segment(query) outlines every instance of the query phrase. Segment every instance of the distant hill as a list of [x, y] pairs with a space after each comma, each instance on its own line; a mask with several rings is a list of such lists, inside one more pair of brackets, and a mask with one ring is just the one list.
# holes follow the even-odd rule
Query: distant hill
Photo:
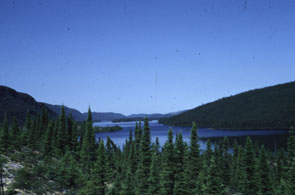
[[231, 129], [289, 129], [291, 125], [295, 126], [295, 81], [283, 84], [277, 85], [260, 89], [251, 90], [237, 95], [228, 97], [206, 104], [172, 117], [160, 119], [160, 123], [176, 126], [191, 126], [192, 122], [196, 121], [199, 127]]
[[173, 112], [165, 114], [156, 113], [152, 114], [146, 114], [142, 113], [138, 114], [132, 114], [127, 116], [127, 118], [146, 118], [157, 119], [170, 117], [184, 112], [186, 111], [179, 111], [177, 112]]
[[[79, 111], [75, 109], [67, 107], [68, 106], [64, 106], [66, 114], [66, 116], [70, 116], [69, 115], [71, 112], [73, 119], [77, 121], [81, 121], [85, 120], [85, 116]], [[60, 115], [61, 111], [61, 107], [63, 106], [59, 105], [53, 105], [45, 103], [44, 103], [46, 106], [58, 115]]]
[[[125, 116], [119, 113], [107, 112], [92, 112], [92, 117], [93, 121], [105, 121], [105, 120], [109, 121], [117, 119], [125, 118]], [[75, 121], [83, 121], [87, 119], [88, 114], [87, 112], [83, 113], [73, 108], [70, 108], [66, 106], [63, 107], [65, 107], [65, 111], [67, 116], [71, 113]], [[60, 115], [61, 111], [61, 105], [53, 105], [45, 103], [47, 107], [51, 109], [53, 111], [58, 115]]]
[[[93, 121], [110, 121], [118, 119], [125, 118], [125, 116], [123, 114], [110, 112], [92, 112], [92, 117]], [[88, 113], [83, 113], [83, 115], [85, 118], [86, 120]]]
[[44, 108], [48, 110], [48, 114], [50, 118], [58, 116], [54, 112], [47, 108], [45, 104], [37, 102], [34, 98], [27, 94], [19, 92], [11, 88], [4, 86], [0, 86], [0, 121], [2, 121], [4, 117], [4, 113], [8, 114], [7, 115], [7, 118], [10, 122], [14, 116], [15, 116], [20, 124], [24, 123], [27, 111], [29, 111], [32, 116], [37, 116], [42, 110]]
[[[18, 92], [11, 88], [4, 86], [0, 86], [0, 123], [2, 120], [6, 111], [9, 121], [14, 115], [20, 123], [24, 122], [27, 110], [29, 110], [32, 116], [35, 116], [41, 112], [44, 107], [48, 110], [49, 116], [53, 118], [59, 116], [61, 112], [61, 105], [54, 105], [46, 103], [38, 102], [32, 97], [27, 94]], [[109, 112], [92, 112], [92, 117], [93, 121], [110, 121], [124, 119], [130, 119], [134, 118], [139, 119], [147, 118], [156, 119], [167, 117], [177, 114], [179, 112], [164, 114], [134, 114], [127, 116], [119, 113]], [[67, 117], [71, 113], [75, 121], [83, 121], [87, 119], [88, 112], [82, 113], [76, 109], [65, 106], [65, 110]]]

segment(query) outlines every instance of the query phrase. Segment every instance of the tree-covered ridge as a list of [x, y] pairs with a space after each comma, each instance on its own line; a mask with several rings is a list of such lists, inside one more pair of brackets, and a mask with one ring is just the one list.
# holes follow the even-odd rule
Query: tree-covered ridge
[[[87, 120], [79, 127], [71, 116], [67, 117], [63, 107], [60, 116], [57, 120], [49, 120], [45, 109], [40, 116], [34, 118], [27, 114], [25, 125], [21, 127], [15, 119], [10, 125], [6, 119], [1, 123], [0, 142], [0, 178], [6, 176], [3, 168], [6, 159], [12, 159], [21, 163], [23, 167], [16, 172], [14, 182], [10, 186], [4, 185], [7, 194], [11, 194], [16, 190], [23, 190], [30, 194], [34, 193], [38, 194], [62, 192], [68, 194], [93, 195], [107, 194], [130, 195], [154, 194], [165, 195], [186, 195], [195, 194], [199, 195], [224, 194], [246, 194], [250, 195], [261, 194], [279, 194], [290, 195], [294, 193], [295, 187], [295, 142], [294, 129], [290, 131], [287, 150], [279, 150], [275, 153], [267, 151], [263, 146], [257, 146], [249, 137], [243, 146], [236, 143], [230, 147], [227, 137], [218, 143], [207, 142], [207, 149], [201, 153], [199, 145], [197, 126], [193, 122], [189, 144], [184, 141], [181, 133], [174, 135], [172, 129], [169, 130], [167, 141], [161, 149], [157, 138], [153, 144], [151, 141], [149, 123], [145, 118], [143, 129], [140, 122], [136, 124], [134, 131], [130, 131], [130, 135], [123, 147], [119, 149], [109, 137], [106, 141], [100, 140], [95, 140], [95, 136], [90, 107]], [[1, 186], [0, 187], [0, 194], [3, 194]]]
[[218, 100], [198, 107], [178, 115], [168, 118], [160, 119], [160, 122], [164, 124], [176, 126], [191, 126], [192, 121], [196, 121], [199, 127], [209, 128], [238, 129], [289, 129], [291, 125], [295, 126], [295, 117], [294, 119], [295, 111], [295, 82], [291, 82], [289, 83], [253, 90]]
[[27, 94], [18, 92], [11, 88], [4, 86], [0, 86], [0, 121], [2, 121], [4, 117], [5, 112], [6, 114], [6, 118], [10, 123], [14, 117], [17, 119], [20, 124], [23, 124], [25, 121], [26, 112], [29, 111], [31, 115], [35, 117], [42, 112], [42, 109], [47, 109], [48, 111], [48, 115], [51, 119], [52, 118], [57, 116], [56, 113], [47, 108], [47, 106], [43, 103], [37, 102], [34, 98]]

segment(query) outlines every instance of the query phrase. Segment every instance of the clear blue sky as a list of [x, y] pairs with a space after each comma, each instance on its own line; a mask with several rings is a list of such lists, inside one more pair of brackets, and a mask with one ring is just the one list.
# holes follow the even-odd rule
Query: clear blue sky
[[248, 0], [244, 1], [234, 0], [194, 0], [190, 1], [172, 0], [136, 0], [132, 1], [120, 0], [41, 0], [37, 1], [25, 0], [0, 0], [0, 84], [9, 86], [17, 90], [32, 95], [36, 100], [53, 104], [64, 104], [84, 112], [90, 104], [92, 110], [101, 112], [110, 111], [126, 114], [137, 113], [164, 113], [193, 108], [201, 104], [244, 91], [295, 80], [295, 0]]

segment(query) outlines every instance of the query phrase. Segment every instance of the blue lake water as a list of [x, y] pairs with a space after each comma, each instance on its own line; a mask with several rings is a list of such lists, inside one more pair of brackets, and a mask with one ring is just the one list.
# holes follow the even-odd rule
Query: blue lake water
[[[285, 148], [287, 143], [288, 135], [288, 130], [221, 130], [223, 129], [218, 130], [203, 128], [198, 128], [198, 134], [200, 141], [200, 145], [201, 149], [206, 149], [206, 143], [209, 138], [213, 142], [217, 142], [225, 136], [229, 138], [230, 143], [233, 143], [234, 140], [237, 140], [239, 144], [244, 144], [247, 136], [250, 136], [253, 140], [259, 144], [264, 144], [267, 148], [271, 150], [275, 150], [282, 147]], [[134, 130], [136, 122], [120, 122], [114, 123], [110, 121], [105, 121], [103, 122], [98, 122], [94, 123], [94, 126], [99, 126], [103, 127], [119, 125], [123, 128], [123, 130], [112, 132], [105, 132], [96, 134], [96, 139], [102, 138], [105, 141], [108, 135], [113, 140], [116, 145], [122, 147], [125, 142], [129, 137], [129, 131], [132, 130], [134, 136]], [[189, 143], [190, 133], [190, 127], [171, 127], [161, 124], [159, 124], [157, 120], [153, 120], [155, 121], [150, 121], [150, 126], [151, 138], [153, 143], [158, 136], [161, 147], [166, 142], [169, 128], [173, 129], [174, 137], [177, 133], [181, 132], [183, 136], [184, 141]]]

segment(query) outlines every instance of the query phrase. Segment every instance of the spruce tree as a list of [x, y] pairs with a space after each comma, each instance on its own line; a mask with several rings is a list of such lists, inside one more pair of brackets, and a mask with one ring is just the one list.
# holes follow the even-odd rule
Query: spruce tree
[[20, 145], [20, 139], [19, 141], [20, 135], [20, 131], [18, 123], [15, 117], [13, 119], [11, 130], [11, 136], [12, 142], [15, 148], [18, 149], [19, 149]]
[[53, 143], [54, 135], [53, 137], [54, 131], [54, 129], [53, 122], [49, 122], [49, 124], [46, 131], [42, 149], [45, 156], [50, 156], [54, 155], [52, 154], [54, 145]]
[[146, 194], [149, 186], [148, 181], [150, 169], [151, 157], [151, 147], [150, 132], [149, 123], [147, 118], [145, 118], [144, 125], [144, 129], [142, 138], [140, 146], [139, 165], [136, 174], [137, 181], [136, 188], [136, 194]]
[[65, 109], [63, 105], [62, 104], [61, 113], [59, 119], [59, 124], [57, 138], [57, 143], [59, 151], [59, 154], [62, 155], [65, 153], [67, 141], [66, 132], [67, 131], [66, 126], [66, 118]]
[[185, 188], [190, 191], [193, 191], [196, 187], [196, 183], [198, 176], [200, 168], [200, 152], [198, 140], [197, 127], [195, 122], [193, 122], [190, 137], [190, 142], [188, 154], [188, 160], [186, 163], [186, 174], [185, 172], [186, 178], [186, 183], [187, 181]]
[[174, 184], [175, 181], [174, 174], [175, 167], [174, 162], [175, 158], [174, 154], [175, 150], [174, 149], [173, 138], [173, 134], [172, 129], [169, 129], [168, 134], [168, 139], [164, 146], [163, 151], [163, 162], [162, 166], [161, 179], [160, 183], [161, 185], [160, 194], [167, 195], [171, 195], [173, 194]]
[[259, 190], [261, 193], [266, 195], [270, 195], [274, 193], [273, 191], [271, 177], [271, 171], [270, 166], [266, 152], [264, 147], [262, 144], [260, 151], [259, 159], [259, 163], [258, 167], [257, 172], [259, 175], [259, 181], [255, 181], [258, 182], [259, 182]]
[[105, 160], [106, 162], [105, 152], [105, 148], [103, 140], [100, 140], [99, 145], [97, 152], [97, 159], [95, 163], [94, 168], [92, 172], [92, 178], [97, 188], [97, 194], [104, 195], [106, 191], [105, 191], [106, 173], [106, 167]]
[[80, 155], [81, 161], [85, 166], [85, 171], [89, 171], [92, 168], [93, 160], [95, 160], [95, 136], [92, 124], [92, 116], [90, 108], [88, 110], [88, 117], [86, 125], [86, 129], [85, 133], [83, 137], [83, 142]]
[[292, 162], [294, 157], [295, 157], [295, 141], [294, 128], [292, 127], [289, 132], [289, 136], [287, 145], [288, 157], [288, 162], [290, 166]]
[[185, 158], [185, 147], [182, 136], [182, 135], [181, 131], [177, 136], [176, 142], [175, 153], [175, 171], [174, 169], [175, 181], [174, 189], [173, 191], [175, 195], [182, 195], [187, 194], [187, 190], [185, 187], [186, 184], [184, 160]]
[[159, 152], [159, 145], [158, 138], [156, 138], [156, 142], [153, 146], [152, 151], [152, 160], [150, 169], [149, 180], [148, 179], [149, 185], [148, 194], [152, 195], [155, 194], [159, 194], [160, 188], [160, 178], [161, 166]]
[[75, 159], [69, 150], [66, 150], [66, 152], [63, 158], [60, 160], [57, 173], [58, 174], [57, 179], [62, 189], [66, 189], [77, 188], [80, 183], [80, 181], [81, 173], [78, 165]]
[[210, 163], [208, 170], [207, 187], [206, 194], [217, 194], [221, 195], [226, 193], [225, 192], [224, 186], [222, 182], [222, 173], [215, 158], [211, 158]]
[[3, 123], [2, 121], [2, 126], [0, 136], [0, 149], [6, 154], [7, 154], [10, 146], [10, 143], [11, 139], [10, 141], [9, 129], [8, 122], [6, 118], [6, 114], [5, 112]]

